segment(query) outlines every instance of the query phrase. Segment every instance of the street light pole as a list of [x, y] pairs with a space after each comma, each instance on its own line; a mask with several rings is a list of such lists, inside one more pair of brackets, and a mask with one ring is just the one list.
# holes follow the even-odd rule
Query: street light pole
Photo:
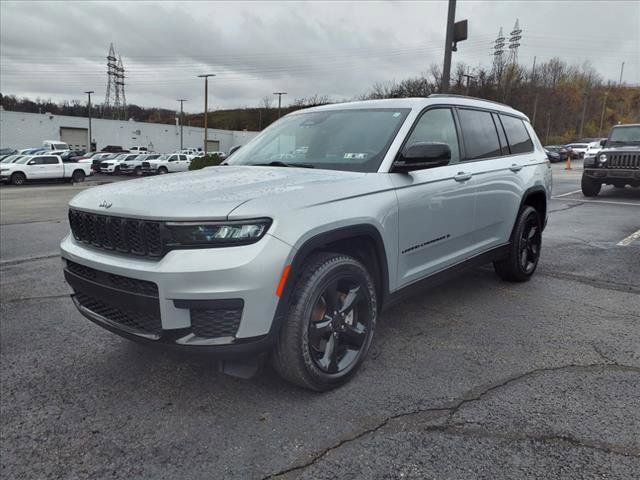
[[92, 152], [92, 134], [91, 113], [91, 94], [95, 92], [93, 91], [85, 91], [85, 92], [88, 96], [88, 148], [88, 152]]
[[203, 74], [197, 76], [200, 78], [204, 78], [205, 80], [204, 116], [204, 156], [207, 157], [208, 129], [208, 78], [216, 75], [214, 74]]
[[281, 101], [282, 95], [286, 95], [288, 93], [286, 92], [275, 92], [272, 94], [277, 95], [278, 95], [278, 118], [282, 117], [281, 116]]
[[449, 88], [451, 60], [453, 45], [455, 16], [456, 0], [449, 0], [448, 7], [448, 13], [445, 44], [445, 48], [441, 86], [441, 92], [446, 93]]
[[604, 93], [604, 95], [603, 104], [601, 116], [599, 130], [598, 136], [601, 137], [602, 133], [603, 124], [607, 99], [609, 93], [608, 91]]
[[180, 103], [180, 150], [183, 150], [183, 119], [184, 121], [183, 112], [183, 103], [188, 100], [184, 99], [178, 99], [177, 101], [181, 102]]

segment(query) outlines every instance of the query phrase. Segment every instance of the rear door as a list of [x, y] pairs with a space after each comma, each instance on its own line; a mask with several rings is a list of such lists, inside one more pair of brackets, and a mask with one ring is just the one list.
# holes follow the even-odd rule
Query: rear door
[[466, 156], [464, 161], [475, 164], [478, 171], [476, 175], [477, 181], [477, 192], [474, 237], [477, 250], [483, 251], [508, 242], [523, 195], [524, 185], [522, 171], [526, 166], [530, 157], [533, 153], [533, 144], [521, 119], [508, 115], [498, 114], [483, 110], [460, 108], [458, 112], [464, 138]]
[[475, 181], [473, 173], [460, 164], [462, 153], [454, 111], [447, 107], [436, 107], [423, 112], [405, 142], [404, 147], [420, 142], [444, 142], [451, 148], [451, 160], [449, 165], [404, 173], [390, 173], [396, 191], [399, 211], [399, 231], [398, 286], [402, 287], [463, 260], [473, 249], [473, 225], [475, 198]]
[[179, 171], [186, 171], [189, 169], [190, 161], [187, 156], [186, 154], [180, 154], [178, 163], [179, 165]]

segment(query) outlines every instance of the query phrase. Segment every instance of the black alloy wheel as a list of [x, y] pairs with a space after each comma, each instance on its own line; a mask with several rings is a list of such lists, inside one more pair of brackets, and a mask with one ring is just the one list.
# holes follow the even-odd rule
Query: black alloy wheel
[[311, 358], [321, 371], [331, 374], [335, 374], [345, 371], [359, 359], [367, 336], [369, 325], [366, 310], [362, 308], [361, 303], [363, 299], [361, 292], [364, 288], [356, 278], [345, 275], [335, 279], [326, 287], [313, 308], [308, 330]]
[[535, 269], [539, 260], [541, 245], [541, 234], [539, 222], [537, 216], [528, 216], [526, 220], [525, 226], [522, 232], [519, 245], [520, 251], [520, 262], [523, 272], [528, 275], [532, 273]]
[[19, 172], [15, 172], [11, 177], [11, 182], [12, 184], [17, 186], [22, 185], [26, 182], [26, 177], [23, 173]]

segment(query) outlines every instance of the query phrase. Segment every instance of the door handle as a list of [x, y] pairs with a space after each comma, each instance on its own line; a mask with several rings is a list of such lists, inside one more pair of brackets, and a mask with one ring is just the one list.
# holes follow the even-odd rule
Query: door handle
[[460, 182], [462, 182], [471, 179], [472, 175], [472, 173], [458, 172], [458, 174], [453, 177], [455, 181]]
[[509, 168], [512, 172], [516, 173], [522, 169], [523, 168], [522, 165], [514, 164], [512, 164]]

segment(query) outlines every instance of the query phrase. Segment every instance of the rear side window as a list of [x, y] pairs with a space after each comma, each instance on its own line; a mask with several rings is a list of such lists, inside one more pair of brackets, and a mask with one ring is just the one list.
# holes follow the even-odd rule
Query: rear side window
[[55, 157], [43, 156], [45, 157], [41, 157], [41, 164], [46, 164], [48, 165], [53, 164], [57, 164], [59, 163], [57, 158]]
[[506, 115], [500, 115], [501, 120], [505, 130], [510, 149], [512, 154], [528, 153], [533, 151], [533, 143], [524, 124], [523, 120], [518, 118]]
[[490, 112], [475, 110], [459, 109], [459, 117], [464, 139], [467, 160], [496, 157], [501, 155], [500, 145], [497, 132]]

